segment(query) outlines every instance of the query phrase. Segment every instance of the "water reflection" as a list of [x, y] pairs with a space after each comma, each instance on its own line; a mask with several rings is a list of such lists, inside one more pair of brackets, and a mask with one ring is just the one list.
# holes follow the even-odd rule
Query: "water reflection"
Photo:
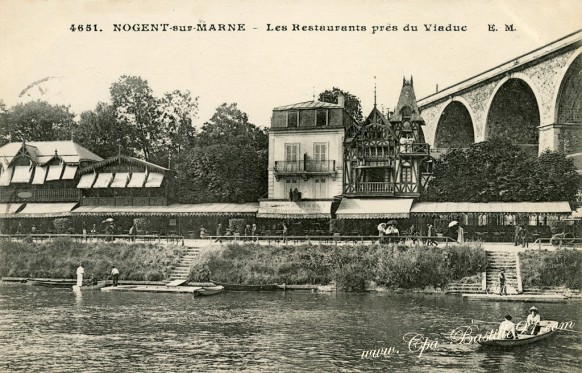
[[[471, 303], [455, 297], [376, 294], [326, 294], [293, 292], [257, 293], [225, 293], [217, 296], [194, 298], [188, 295], [164, 294], [103, 293], [99, 291], [73, 292], [68, 289], [39, 289], [21, 286], [0, 286], [0, 371], [44, 372], [49, 371], [117, 371], [122, 368], [131, 371], [228, 371], [271, 372], [332, 371], [337, 372], [430, 371], [580, 371], [581, 334], [561, 333], [537, 344], [509, 351], [481, 349], [476, 344], [454, 344], [447, 338], [451, 330], [462, 325], [470, 325], [471, 319], [500, 321], [505, 313], [511, 313], [517, 319], [525, 318], [530, 304]], [[544, 318], [573, 321], [578, 330], [582, 324], [579, 303], [538, 305]], [[423, 353], [411, 352], [402, 337], [407, 333], [421, 334], [438, 344]], [[381, 358], [361, 359], [362, 351], [392, 348], [397, 352]]]

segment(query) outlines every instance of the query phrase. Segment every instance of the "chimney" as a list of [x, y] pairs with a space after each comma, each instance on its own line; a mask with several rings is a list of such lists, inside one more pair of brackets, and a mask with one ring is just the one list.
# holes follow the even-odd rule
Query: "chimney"
[[345, 107], [345, 98], [342, 92], [338, 92], [338, 105], [342, 107]]

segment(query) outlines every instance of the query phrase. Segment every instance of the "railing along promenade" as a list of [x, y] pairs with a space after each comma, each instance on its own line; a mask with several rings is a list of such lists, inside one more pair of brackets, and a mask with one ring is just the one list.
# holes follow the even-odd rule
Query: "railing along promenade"
[[82, 242], [104, 242], [120, 240], [130, 242], [145, 242], [152, 243], [157, 242], [159, 243], [164, 242], [184, 245], [184, 236], [180, 235], [166, 235], [148, 234], [140, 235], [118, 234], [67, 234], [44, 233], [40, 234], [0, 234], [0, 240], [17, 241], [24, 241], [41, 242], [47, 240], [49, 241], [60, 238], [69, 238], [75, 241]]
[[271, 244], [283, 244], [314, 243], [333, 244], [335, 245], [348, 243], [359, 244], [391, 244], [424, 245], [429, 242], [448, 246], [449, 242], [457, 242], [449, 237], [408, 235], [398, 236], [384, 236], [348, 235], [344, 236], [338, 235], [323, 235], [319, 236], [299, 235], [281, 236], [283, 235], [267, 236], [250, 236], [230, 235], [228, 236], [207, 236], [201, 239], [210, 240], [216, 242], [251, 242]]

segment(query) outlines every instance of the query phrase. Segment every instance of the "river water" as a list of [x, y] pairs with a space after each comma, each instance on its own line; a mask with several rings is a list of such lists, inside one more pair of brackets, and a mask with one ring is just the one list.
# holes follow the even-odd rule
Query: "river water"
[[[519, 320], [525, 317], [531, 304], [519, 303], [468, 302], [454, 296], [431, 295], [357, 294], [294, 292], [271, 292], [263, 293], [229, 292], [206, 298], [180, 294], [110, 293], [95, 291], [76, 292], [66, 289], [54, 289], [7, 284], [0, 286], [0, 372], [324, 372], [380, 372], [389, 371], [482, 372], [489, 371], [522, 372], [527, 371], [582, 372], [582, 301], [563, 304], [537, 304], [543, 319], [574, 323], [573, 329], [580, 333], [563, 331], [535, 344], [506, 351], [487, 349], [473, 343], [454, 343], [448, 338], [452, 329], [471, 324], [471, 319], [500, 321], [507, 312]], [[405, 342], [413, 334], [421, 334], [428, 339], [427, 347], [421, 355], [418, 344]], [[362, 358], [362, 352], [380, 349], [391, 352], [385, 356]], [[497, 325], [489, 324], [487, 330]]]

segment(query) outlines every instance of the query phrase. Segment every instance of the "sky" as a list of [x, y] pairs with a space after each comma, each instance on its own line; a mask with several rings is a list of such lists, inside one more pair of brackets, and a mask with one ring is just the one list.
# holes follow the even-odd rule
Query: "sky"
[[[8, 107], [29, 100], [42, 99], [54, 104], [69, 105], [74, 113], [94, 109], [99, 101], [109, 101], [109, 87], [123, 75], [137, 75], [148, 81], [156, 96], [175, 90], [188, 90], [199, 99], [198, 126], [209, 119], [220, 104], [234, 102], [248, 114], [251, 122], [262, 127], [269, 126], [273, 107], [310, 100], [321, 91], [338, 87], [360, 97], [365, 116], [374, 105], [374, 86], [376, 86], [378, 107], [389, 109], [396, 105], [403, 78], [413, 76], [416, 95], [419, 99], [444, 88], [553, 41], [582, 28], [582, 0], [483, 1], [457, 0], [268, 1], [264, 0], [218, 1], [136, 1], [0, 0], [0, 98]], [[161, 24], [192, 26], [202, 23], [208, 25], [224, 23], [244, 24], [245, 31], [229, 32], [194, 31], [124, 32], [114, 31], [114, 25]], [[358, 26], [367, 31], [293, 31], [293, 26]], [[425, 25], [466, 26], [466, 31], [425, 31]], [[71, 25], [97, 25], [98, 31], [70, 31]], [[405, 25], [418, 26], [418, 31], [405, 31]], [[47, 80], [26, 90], [33, 83], [43, 79]], [[514, 31], [505, 31], [505, 25], [513, 25]], [[276, 26], [286, 26], [287, 30], [275, 31]], [[492, 24], [498, 31], [488, 31]], [[384, 31], [395, 26], [397, 30]]]

